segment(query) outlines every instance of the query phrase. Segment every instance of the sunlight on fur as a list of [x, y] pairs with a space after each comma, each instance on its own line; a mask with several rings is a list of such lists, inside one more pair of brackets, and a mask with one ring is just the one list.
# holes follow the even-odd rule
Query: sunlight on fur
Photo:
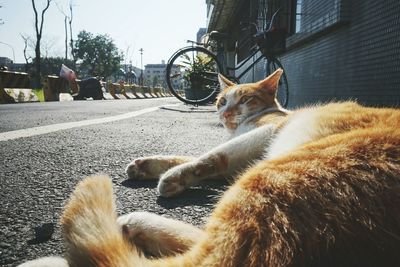
[[106, 177], [90, 177], [79, 183], [66, 206], [61, 219], [61, 225], [68, 250], [66, 258], [70, 266], [225, 266], [275, 266], [400, 266], [400, 109], [363, 107], [353, 102], [333, 103], [290, 111], [283, 109], [275, 98], [282, 70], [278, 70], [264, 80], [248, 84], [234, 84], [221, 75], [219, 79], [223, 90], [216, 101], [218, 116], [231, 136], [230, 140], [199, 157], [164, 156], [160, 155], [135, 159], [125, 168], [129, 179], [159, 179], [158, 190], [163, 197], [176, 196], [202, 180], [236, 178], [234, 182], [219, 201], [203, 229], [146, 212], [133, 212], [117, 219], [113, 197], [111, 180]]

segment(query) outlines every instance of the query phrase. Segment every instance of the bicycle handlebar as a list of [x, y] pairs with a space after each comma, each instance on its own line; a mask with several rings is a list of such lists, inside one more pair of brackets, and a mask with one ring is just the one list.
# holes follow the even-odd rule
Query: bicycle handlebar
[[285, 43], [283, 39], [285, 34], [284, 35], [285, 30], [274, 27], [274, 23], [276, 18], [276, 15], [280, 12], [281, 8], [278, 8], [273, 14], [266, 29], [262, 31], [257, 31], [253, 36], [255, 43], [256, 47], [263, 50], [263, 54], [267, 54], [276, 53], [272, 51], [283, 51], [284, 49]]
[[187, 40], [187, 43], [190, 43], [198, 45], [204, 45], [204, 43], [196, 42], [198, 41]]
[[280, 11], [282, 9], [281, 7], [277, 9], [277, 11], [273, 14], [269, 23], [269, 26], [268, 30], [264, 30], [264, 32], [268, 32], [272, 30], [274, 22], [276, 16]]
[[242, 29], [250, 28], [250, 26], [253, 26], [255, 28], [256, 32], [253, 36], [253, 38], [258, 39], [263, 39], [266, 34], [267, 33], [272, 31], [274, 26], [275, 19], [277, 14], [281, 11], [282, 7], [280, 7], [275, 11], [271, 17], [271, 19], [268, 23], [268, 28], [266, 29], [260, 30], [258, 26], [255, 22], [249, 22], [241, 23], [241, 25], [247, 24], [249, 26]]
[[[271, 19], [269, 22], [268, 29], [260, 30], [257, 24], [253, 22], [248, 22], [247, 24], [251, 25], [249, 26], [254, 26], [256, 30], [256, 33], [252, 36], [256, 39], [264, 38], [265, 34], [273, 30], [273, 26], [275, 21], [276, 15], [281, 11], [282, 7], [280, 7], [275, 11], [271, 17]], [[210, 39], [217, 40], [221, 40], [229, 37], [227, 33], [223, 33], [216, 31], [210, 31], [212, 32], [206, 34]], [[191, 43], [196, 45], [200, 45], [202, 46], [207, 44], [209, 40], [207, 39], [208, 40], [204, 43], [198, 42], [190, 40], [187, 40], [187, 43]]]

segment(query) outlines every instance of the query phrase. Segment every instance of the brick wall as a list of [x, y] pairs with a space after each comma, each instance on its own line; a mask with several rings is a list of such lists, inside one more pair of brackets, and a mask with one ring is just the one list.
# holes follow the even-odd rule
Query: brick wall
[[[353, 0], [348, 7], [348, 22], [332, 28], [318, 37], [288, 51], [280, 58], [288, 75], [290, 91], [290, 106], [292, 107], [317, 102], [336, 100], [355, 99], [364, 104], [375, 106], [400, 106], [400, 0]], [[314, 12], [314, 14], [326, 9], [326, 5], [321, 4], [322, 1], [312, 0], [304, 0], [304, 9], [302, 13]]]
[[[280, 58], [285, 68], [288, 77], [290, 90], [289, 99], [289, 107], [295, 107], [313, 103], [352, 99], [371, 106], [400, 106], [400, 0], [351, 0], [303, 0], [303, 18], [300, 33], [293, 35], [287, 39], [288, 49]], [[263, 76], [263, 63], [261, 62], [250, 76], [249, 74], [244, 81], [248, 81]]]

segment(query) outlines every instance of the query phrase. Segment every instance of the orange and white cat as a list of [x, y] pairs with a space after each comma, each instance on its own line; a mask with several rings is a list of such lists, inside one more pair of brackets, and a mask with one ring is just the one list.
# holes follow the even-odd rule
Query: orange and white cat
[[187, 188], [196, 185], [204, 179], [229, 178], [263, 157], [267, 147], [271, 144], [272, 137], [274, 136], [276, 127], [289, 112], [281, 107], [276, 98], [276, 93], [280, 77], [283, 71], [279, 69], [262, 81], [255, 83], [236, 85], [221, 75], [219, 77], [222, 92], [217, 99], [217, 109], [220, 120], [231, 136], [230, 140], [197, 158], [177, 156], [153, 156], [136, 159], [127, 166], [126, 171], [130, 179], [159, 179], [158, 190], [161, 196], [168, 197], [179, 194]]
[[274, 100], [281, 69], [256, 84], [234, 85], [221, 76], [221, 83], [226, 86], [217, 99], [217, 106], [224, 124], [233, 136], [231, 140], [198, 158], [165, 157], [159, 156], [137, 159], [126, 168], [130, 178], [147, 179], [161, 174], [158, 190], [162, 196], [176, 195], [200, 180], [218, 176], [231, 176], [240, 171], [234, 183], [224, 194], [212, 213], [203, 229], [153, 214], [144, 212], [135, 212], [117, 218], [110, 179], [102, 176], [90, 177], [79, 183], [66, 206], [61, 219], [61, 225], [68, 249], [66, 258], [70, 266], [225, 266], [275, 266], [400, 266], [400, 110], [363, 107], [353, 102], [336, 103], [299, 109], [289, 113]]

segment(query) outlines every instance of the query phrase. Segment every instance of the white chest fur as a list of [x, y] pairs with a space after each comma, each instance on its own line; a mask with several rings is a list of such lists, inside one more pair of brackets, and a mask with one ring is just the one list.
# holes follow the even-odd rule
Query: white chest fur
[[241, 123], [238, 127], [232, 134], [230, 138], [231, 139], [238, 136], [251, 131], [252, 130], [253, 130], [257, 127], [253, 124]]
[[271, 144], [266, 151], [266, 158], [270, 159], [278, 157], [294, 149], [307, 142], [312, 140], [316, 135], [318, 131], [317, 124], [317, 112], [314, 111], [314, 109], [306, 109], [306, 110], [297, 112], [288, 122], [284, 128], [276, 135]]

